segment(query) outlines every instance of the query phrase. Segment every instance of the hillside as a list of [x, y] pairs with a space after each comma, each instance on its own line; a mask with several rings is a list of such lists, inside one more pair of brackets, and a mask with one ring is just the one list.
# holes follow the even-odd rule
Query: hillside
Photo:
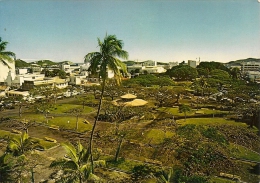
[[230, 64], [239, 64], [247, 62], [259, 62], [260, 64], [260, 59], [258, 58], [259, 59], [255, 58], [249, 58], [245, 59], [242, 59], [234, 61], [231, 61], [227, 63]]
[[22, 60], [18, 59], [16, 60], [15, 61], [15, 66], [16, 68], [29, 67], [30, 65], [30, 64]]
[[50, 65], [56, 65], [57, 63], [50, 60], [40, 60], [38, 61], [33, 62], [31, 63], [37, 64], [41, 66]]

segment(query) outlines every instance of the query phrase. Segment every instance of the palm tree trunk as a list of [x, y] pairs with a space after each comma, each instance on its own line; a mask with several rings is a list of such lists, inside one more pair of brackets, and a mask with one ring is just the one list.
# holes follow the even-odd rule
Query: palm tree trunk
[[122, 137], [121, 138], [119, 144], [119, 145], [116, 152], [115, 159], [114, 161], [117, 162], [118, 160], [119, 155], [121, 148], [124, 136]]
[[99, 104], [97, 113], [93, 126], [91, 133], [89, 144], [89, 151], [91, 163], [92, 173], [94, 173], [94, 165], [92, 152], [93, 148], [93, 137], [94, 133], [98, 118], [99, 118], [100, 110], [101, 110], [102, 100], [104, 92], [105, 86], [105, 82], [106, 78], [104, 78], [102, 82], [102, 86], [101, 95], [99, 100]]
[[19, 115], [20, 119], [21, 117], [22, 109], [21, 111], [22, 107], [23, 106], [19, 105]]
[[76, 122], [76, 131], [78, 131], [78, 121], [79, 115], [77, 115], [76, 119], [77, 117]]

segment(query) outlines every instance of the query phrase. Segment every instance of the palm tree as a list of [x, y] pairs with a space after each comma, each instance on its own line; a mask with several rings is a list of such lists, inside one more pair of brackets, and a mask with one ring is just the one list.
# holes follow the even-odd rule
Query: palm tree
[[[50, 166], [51, 167], [57, 167], [61, 168], [64, 172], [64, 176], [61, 179], [62, 182], [77, 182], [82, 183], [90, 178], [96, 178], [95, 174], [90, 173], [92, 172], [91, 163], [88, 162], [89, 156], [87, 149], [83, 147], [81, 143], [79, 141], [76, 146], [75, 148], [71, 143], [63, 144], [62, 145], [64, 149], [65, 149], [67, 153], [67, 157], [66, 158], [58, 159], [52, 162]], [[98, 167], [99, 166], [105, 166], [105, 161], [100, 160], [94, 162], [94, 166]]]
[[7, 147], [7, 152], [11, 152], [14, 156], [18, 156], [22, 155], [27, 151], [34, 149], [37, 147], [38, 147], [42, 148], [37, 141], [32, 140], [27, 133], [22, 133], [20, 137], [15, 137], [10, 140], [9, 143]]
[[108, 69], [113, 71], [114, 72], [114, 76], [117, 81], [118, 85], [120, 83], [121, 79], [121, 75], [120, 68], [125, 74], [126, 72], [126, 67], [119, 59], [119, 58], [126, 59], [128, 58], [128, 52], [127, 52], [121, 48], [123, 48], [123, 44], [122, 40], [118, 40], [115, 35], [106, 35], [103, 42], [98, 38], [98, 47], [100, 48], [99, 52], [94, 52], [88, 53], [85, 57], [85, 62], [89, 61], [90, 62], [89, 71], [93, 74], [99, 73], [99, 77], [100, 75], [102, 89], [101, 90], [101, 95], [99, 101], [98, 109], [91, 133], [89, 144], [89, 150], [91, 161], [92, 167], [92, 171], [94, 171], [93, 166], [93, 158], [92, 154], [93, 144], [92, 145], [93, 139], [94, 131], [98, 120], [102, 103], [103, 93], [104, 95], [105, 84], [108, 77], [107, 74]]
[[161, 183], [169, 183], [173, 181], [174, 180], [172, 180], [174, 176], [173, 171], [173, 169], [170, 169], [168, 172], [164, 170], [162, 171], [159, 178], [158, 177], [158, 182]]
[[6, 47], [8, 43], [9, 42], [6, 42], [2, 41], [1, 36], [0, 38], [0, 63], [2, 63], [8, 67], [9, 69], [11, 68], [8, 63], [14, 62], [13, 61], [13, 57], [15, 60], [15, 53], [9, 51], [5, 51]]

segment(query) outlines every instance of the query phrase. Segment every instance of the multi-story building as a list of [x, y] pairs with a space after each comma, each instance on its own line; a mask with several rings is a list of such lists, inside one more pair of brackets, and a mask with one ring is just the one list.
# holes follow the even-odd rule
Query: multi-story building
[[196, 68], [197, 66], [197, 61], [193, 60], [188, 60], [188, 65], [193, 68]]
[[22, 85], [22, 90], [28, 90], [28, 91], [34, 88], [34, 87], [45, 86], [50, 86], [54, 87], [54, 86], [58, 88], [66, 88], [68, 85], [68, 81], [65, 79], [60, 79], [57, 77], [53, 78], [46, 78], [35, 80], [25, 80], [23, 84]]
[[241, 69], [242, 73], [245, 73], [249, 71], [260, 71], [260, 62], [256, 62], [252, 61], [254, 62], [250, 62], [242, 63], [241, 65]]

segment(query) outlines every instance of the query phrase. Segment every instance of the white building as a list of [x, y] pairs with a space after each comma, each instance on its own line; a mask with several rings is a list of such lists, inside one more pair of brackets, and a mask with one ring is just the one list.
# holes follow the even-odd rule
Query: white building
[[260, 71], [247, 71], [247, 73], [246, 74], [251, 81], [259, 80], [260, 78]]
[[20, 74], [15, 76], [15, 77], [12, 81], [12, 86], [14, 86], [18, 88], [27, 80], [27, 81], [38, 80], [43, 80], [45, 76], [43, 75], [45, 74], [39, 74], [33, 73], [35, 74]]
[[149, 61], [145, 61], [141, 64], [144, 66], [157, 66], [157, 61], [147, 60]]
[[8, 63], [9, 67], [10, 65], [10, 69], [9, 70], [8, 66], [4, 65], [1, 61], [0, 64], [0, 82], [6, 82], [7, 77], [9, 72], [10, 70], [10, 72], [9, 76], [10, 74], [11, 78], [14, 78], [15, 76], [15, 65], [14, 60], [12, 63]]
[[188, 60], [188, 65], [193, 68], [196, 68], [197, 66], [197, 61], [193, 60]]
[[162, 66], [163, 68], [167, 70], [167, 69], [171, 69], [173, 67], [178, 65], [178, 62], [170, 62], [167, 64]]
[[28, 69], [26, 68], [16, 68], [15, 71], [16, 69], [16, 74], [27, 74], [28, 73]]
[[71, 73], [75, 71], [76, 70], [80, 70], [80, 68], [79, 64], [71, 64], [71, 65], [67, 63], [63, 63], [61, 66], [61, 70], [65, 71], [67, 73]]
[[260, 71], [260, 63], [258, 62], [253, 62], [255, 61], [251, 62], [242, 63], [241, 68], [242, 73], [245, 73], [249, 71]]
[[148, 66], [142, 69], [143, 74], [145, 72], [147, 72], [148, 74], [157, 73], [162, 73], [166, 72], [166, 68], [165, 70], [162, 66]]

